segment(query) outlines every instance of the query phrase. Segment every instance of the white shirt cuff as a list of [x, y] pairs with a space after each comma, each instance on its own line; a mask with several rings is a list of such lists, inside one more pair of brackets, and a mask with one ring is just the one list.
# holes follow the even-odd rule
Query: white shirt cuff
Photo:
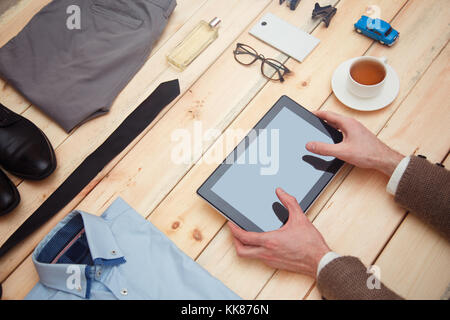
[[392, 195], [395, 195], [396, 191], [397, 191], [398, 185], [403, 175], [409, 164], [410, 158], [410, 156], [409, 156], [402, 159], [395, 169], [387, 185], [386, 190], [386, 191]]
[[329, 263], [333, 260], [342, 256], [337, 253], [331, 251], [327, 253], [321, 258], [321, 259], [318, 265], [317, 272], [317, 277], [318, 277], [321, 270]]

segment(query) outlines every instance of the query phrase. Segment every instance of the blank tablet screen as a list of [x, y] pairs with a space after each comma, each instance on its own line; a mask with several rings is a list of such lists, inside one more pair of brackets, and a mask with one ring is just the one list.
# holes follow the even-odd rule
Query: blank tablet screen
[[[210, 202], [232, 220], [236, 222], [240, 219], [232, 219], [237, 215], [242, 215], [256, 226], [253, 231], [269, 231], [279, 229], [287, 219], [287, 211], [281, 205], [275, 193], [276, 187], [281, 187], [288, 193], [296, 197], [302, 208], [306, 210], [337, 171], [343, 162], [332, 157], [320, 156], [313, 154], [306, 150], [305, 145], [311, 141], [320, 141], [333, 144], [333, 139], [324, 126], [322, 131], [317, 129], [317, 125], [322, 125], [319, 120], [313, 125], [289, 108], [283, 107], [269, 121], [254, 139], [248, 138], [242, 141], [239, 147], [227, 158], [230, 164], [221, 164], [222, 168], [213, 174], [208, 188], [211, 194]], [[258, 160], [251, 162], [251, 157], [255, 155], [257, 149]], [[237, 223], [244, 228], [245, 223]], [[230, 161], [230, 157], [234, 158], [234, 162]], [[339, 162], [338, 167], [335, 160]]]

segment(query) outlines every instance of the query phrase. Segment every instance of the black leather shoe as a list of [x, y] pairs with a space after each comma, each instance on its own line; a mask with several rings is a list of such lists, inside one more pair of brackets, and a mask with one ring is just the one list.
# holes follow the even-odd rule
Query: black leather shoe
[[49, 176], [56, 169], [56, 159], [55, 154], [50, 142], [42, 131], [27, 119], [13, 112], [0, 104], [0, 163], [4, 169], [21, 178], [33, 180], [40, 180]]
[[10, 179], [8, 178], [4, 172], [0, 170], [0, 216], [4, 215], [16, 208], [20, 201], [20, 197], [19, 193], [17, 189]]

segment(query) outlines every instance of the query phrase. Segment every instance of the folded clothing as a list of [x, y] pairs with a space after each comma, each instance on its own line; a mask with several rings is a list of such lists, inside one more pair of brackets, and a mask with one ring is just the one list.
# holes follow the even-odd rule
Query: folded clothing
[[72, 299], [199, 299], [241, 299], [237, 295], [185, 254], [159, 230], [135, 211], [119, 197], [100, 217], [80, 211], [74, 211], [61, 221], [41, 242], [34, 251], [32, 258], [40, 278], [39, 282], [28, 295], [27, 299], [59, 300]]
[[[0, 49], [0, 75], [20, 92], [32, 103], [53, 119], [67, 131], [88, 120], [107, 113], [115, 98], [146, 61], [153, 45], [167, 25], [167, 20], [176, 5], [176, 0], [135, 0], [131, 1], [113, 0], [54, 0], [37, 13], [19, 34]], [[74, 20], [79, 12], [80, 25], [70, 24]]]

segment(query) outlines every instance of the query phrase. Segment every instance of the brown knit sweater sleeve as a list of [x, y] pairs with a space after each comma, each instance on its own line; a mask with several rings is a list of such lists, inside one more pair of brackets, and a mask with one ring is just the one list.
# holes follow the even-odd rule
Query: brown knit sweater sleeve
[[379, 287], [370, 285], [373, 284], [372, 274], [367, 272], [366, 266], [357, 258], [350, 256], [344, 256], [335, 259], [325, 265], [318, 275], [317, 286], [324, 298], [330, 300], [398, 300], [403, 299], [381, 283]]
[[425, 222], [433, 227], [450, 241], [450, 171], [444, 168], [429, 162], [425, 159], [417, 156], [412, 156], [407, 168], [401, 178], [395, 194], [395, 201]]
[[[407, 168], [400, 180], [395, 196], [395, 201], [432, 226], [450, 240], [450, 172], [444, 168], [430, 163], [424, 158], [412, 156]], [[370, 289], [368, 285], [368, 277], [373, 277], [359, 259], [351, 256], [337, 258], [328, 263], [319, 273], [317, 283], [318, 288], [326, 299], [378, 299], [389, 300], [402, 298], [381, 283], [379, 289]]]

